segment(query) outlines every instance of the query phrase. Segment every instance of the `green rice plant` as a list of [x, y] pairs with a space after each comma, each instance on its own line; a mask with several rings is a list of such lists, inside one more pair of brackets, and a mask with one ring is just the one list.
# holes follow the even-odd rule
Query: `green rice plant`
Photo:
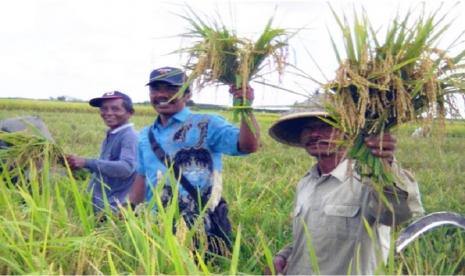
[[[173, 220], [176, 216], [177, 204], [171, 204], [156, 215], [150, 209], [143, 207], [137, 216], [130, 210], [122, 210], [121, 217], [111, 212], [105, 212], [106, 220], [98, 222], [99, 216], [94, 216], [90, 196], [83, 185], [75, 181], [70, 173], [66, 176], [51, 177], [49, 182], [40, 184], [49, 188], [45, 189], [32, 188], [39, 194], [31, 194], [28, 190], [29, 185], [39, 186], [38, 175], [31, 173], [30, 180], [18, 182], [15, 187], [5, 184], [3, 176], [0, 180], [0, 224], [0, 248], [2, 252], [0, 259], [0, 274], [28, 274], [32, 273], [47, 274], [160, 274], [201, 274], [193, 257], [190, 242], [179, 237], [179, 227], [176, 236], [172, 231]], [[203, 273], [209, 274], [210, 266], [203, 263]], [[201, 247], [198, 252], [204, 254], [205, 249]]]
[[189, 78], [191, 82], [196, 79], [197, 86], [201, 88], [209, 84], [224, 84], [242, 89], [244, 95], [243, 99], [235, 99], [233, 103], [233, 116], [237, 120], [239, 115], [248, 118], [252, 109], [251, 102], [246, 99], [245, 94], [250, 81], [261, 76], [266, 61], [273, 62], [278, 73], [282, 73], [286, 62], [289, 34], [285, 29], [272, 27], [273, 18], [270, 18], [256, 41], [248, 38], [239, 37], [234, 30], [228, 28], [220, 21], [204, 19], [189, 8], [188, 15], [182, 16], [190, 26], [190, 31], [182, 36], [194, 40], [193, 46], [179, 50], [188, 55], [188, 61], [185, 67], [192, 72]]
[[344, 50], [340, 51], [335, 38], [331, 39], [339, 65], [335, 79], [325, 85], [329, 99], [328, 110], [334, 120], [333, 125], [349, 135], [348, 157], [356, 160], [356, 169], [363, 176], [368, 176], [376, 183], [383, 185], [391, 185], [395, 180], [386, 162], [373, 156], [363, 141], [368, 135], [382, 135], [398, 125], [426, 116], [431, 119], [436, 118], [443, 121], [447, 112], [457, 114], [455, 93], [464, 95], [465, 83], [465, 50], [454, 56], [447, 50], [438, 49], [437, 44], [450, 26], [450, 22], [446, 22], [446, 15], [440, 16], [439, 10], [429, 14], [424, 12], [414, 20], [410, 10], [402, 17], [398, 15], [387, 29], [384, 37], [375, 31], [365, 13], [360, 18], [355, 11], [353, 24], [344, 15], [343, 19], [331, 8], [342, 35]]
[[[465, 271], [465, 254], [463, 250], [465, 243], [465, 232], [460, 230], [448, 227], [442, 227], [432, 232], [425, 234], [417, 240], [408, 248], [397, 257], [397, 263], [402, 263], [403, 266], [400, 274], [431, 275], [462, 275]], [[431, 256], [431, 252], [435, 252], [434, 257]]]
[[270, 268], [270, 272], [274, 275], [276, 274], [273, 263], [273, 255], [269, 247], [269, 245], [263, 233], [258, 229], [257, 228], [257, 232], [260, 242], [260, 247], [262, 248], [264, 256], [265, 262], [263, 263], [265, 263], [264, 267], [266, 267]]
[[300, 224], [301, 222], [304, 228], [304, 232], [306, 240], [306, 244], [310, 259], [310, 261], [312, 268], [312, 273], [316, 275], [321, 275], [320, 270], [319, 268], [317, 255], [314, 247], [313, 244], [311, 235], [307, 225], [302, 219], [300, 222]]
[[19, 132], [8, 132], [0, 131], [0, 141], [3, 141], [7, 146], [0, 148], [0, 162], [3, 170], [7, 170], [10, 178], [19, 176], [20, 172], [25, 172], [34, 163], [36, 168], [41, 168], [42, 162], [45, 159], [50, 160], [51, 167], [43, 171], [48, 174], [48, 169], [54, 168], [63, 161], [64, 154], [61, 148], [55, 143], [50, 141], [31, 126], [32, 134], [25, 131]]
[[[150, 210], [157, 204], [154, 200], [139, 208], [137, 215], [129, 210], [124, 210], [122, 219], [109, 211], [107, 221], [99, 222], [92, 209], [92, 202], [89, 194], [86, 190], [88, 179], [72, 179], [68, 173], [61, 175], [51, 172], [46, 179], [37, 174], [38, 169], [32, 169], [27, 184], [24, 176], [20, 176], [16, 188], [10, 185], [8, 177], [0, 177], [0, 274], [174, 274], [178, 271], [184, 270], [186, 274], [228, 274], [231, 270], [231, 257], [216, 258], [214, 262], [201, 262], [205, 253], [203, 248], [192, 254], [192, 244], [188, 236], [178, 232], [173, 240], [173, 249], [169, 249], [165, 236], [165, 227], [159, 215]], [[295, 185], [315, 162], [302, 149], [283, 147], [266, 135], [262, 137], [262, 150], [245, 158], [225, 157], [223, 171], [224, 195], [229, 204], [233, 233], [241, 226], [240, 250], [236, 270], [237, 274], [262, 274], [265, 266], [271, 262], [270, 256], [292, 241], [292, 214]], [[409, 137], [416, 124], [408, 122], [393, 130], [398, 138], [397, 155], [404, 168], [414, 171], [420, 186], [423, 204], [427, 212], [449, 210], [464, 214], [465, 183], [463, 147], [464, 120], [447, 120], [446, 139], [440, 143], [434, 143], [434, 137], [416, 139]], [[382, 274], [465, 274], [463, 260], [463, 231], [457, 235], [451, 232], [438, 229], [420, 238], [400, 256], [394, 256], [387, 266], [377, 271]], [[36, 114], [43, 118], [58, 143], [88, 156], [97, 155], [105, 130], [98, 113], [66, 113], [61, 110], [51, 111], [55, 104], [51, 103]], [[256, 117], [261, 129], [266, 131], [277, 115], [256, 113]], [[15, 115], [28, 115], [31, 111], [27, 106], [14, 110], [0, 109], [0, 118]], [[146, 116], [136, 113], [132, 119], [138, 129], [153, 122], [153, 116]], [[175, 262], [171, 253], [178, 249], [177, 256], [182, 256]], [[230, 116], [230, 111], [221, 113], [225, 116]], [[186, 264], [183, 269], [174, 267]], [[44, 160], [42, 167], [47, 167]]]
[[[76, 102], [64, 101], [49, 100], [23, 99], [10, 99], [0, 98], [0, 110], [7, 110], [11, 112], [15, 112], [19, 110], [25, 111], [36, 112], [44, 112], [48, 111], [53, 112], [80, 113], [98, 113], [96, 108], [89, 105], [89, 103], [85, 101]], [[153, 108], [148, 104], [135, 103], [134, 106], [135, 110], [135, 114], [150, 116], [153, 116], [154, 112]], [[8, 113], [7, 116], [11, 116]]]

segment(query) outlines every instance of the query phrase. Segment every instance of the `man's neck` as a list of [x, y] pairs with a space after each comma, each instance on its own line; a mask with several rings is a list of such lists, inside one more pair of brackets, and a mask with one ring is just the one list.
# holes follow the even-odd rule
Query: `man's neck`
[[328, 174], [332, 172], [339, 164], [344, 158], [345, 154], [338, 153], [338, 154], [331, 155], [327, 156], [322, 156], [317, 158], [317, 164], [318, 168], [322, 175], [323, 174]]
[[162, 126], [166, 126], [167, 125], [169, 120], [173, 115], [174, 114], [165, 115], [167, 114], [159, 114], [159, 119], [160, 123]]
[[110, 130], [113, 131], [129, 123], [129, 120], [123, 122], [122, 123], [117, 125], [117, 126], [110, 127]]

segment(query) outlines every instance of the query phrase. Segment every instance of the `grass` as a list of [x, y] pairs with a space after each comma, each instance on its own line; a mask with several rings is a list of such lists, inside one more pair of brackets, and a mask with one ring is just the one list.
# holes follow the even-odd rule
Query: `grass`
[[[291, 230], [293, 201], [296, 184], [314, 162], [303, 150], [282, 146], [263, 134], [261, 151], [246, 157], [224, 157], [224, 195], [230, 206], [230, 215], [239, 251], [235, 251], [231, 258], [219, 259], [212, 263], [196, 263], [188, 239], [171, 235], [166, 226], [170, 221], [170, 216], [157, 217], [148, 212], [142, 212], [137, 218], [130, 212], [124, 221], [112, 216], [105, 223], [98, 223], [91, 211], [89, 195], [85, 191], [88, 179], [72, 179], [66, 170], [61, 175], [45, 176], [43, 190], [38, 189], [39, 180], [32, 175], [32, 193], [28, 192], [26, 186], [19, 189], [10, 187], [8, 182], [0, 181], [0, 274], [226, 274], [232, 272], [250, 274], [261, 274], [271, 255], [290, 242], [292, 234]], [[417, 124], [408, 124], [395, 131], [398, 141], [397, 159], [407, 168], [414, 172], [419, 182], [424, 206], [427, 212], [447, 210], [465, 214], [465, 180], [465, 160], [462, 152], [465, 139], [465, 121], [456, 121], [448, 123], [443, 139], [439, 139], [434, 135], [428, 138], [413, 138], [409, 136]], [[452, 229], [444, 228], [428, 233], [392, 260], [392, 267], [381, 268], [380, 274], [464, 274], [465, 233]], [[0, 108], [0, 119], [17, 115], [35, 114], [42, 117], [56, 140], [65, 151], [87, 156], [98, 156], [101, 141], [104, 137], [105, 128], [96, 110], [78, 113], [57, 111], [46, 107], [41, 111], [24, 107], [6, 110]], [[136, 113], [131, 119], [138, 129], [153, 122], [154, 115]], [[272, 114], [256, 114], [264, 134], [277, 116]], [[231, 119], [231, 113], [225, 112], [224, 116]], [[9, 100], [2, 100], [7, 106]]]
[[[24, 109], [35, 112], [41, 112], [52, 111], [56, 112], [79, 113], [92, 113], [96, 110], [95, 107], [91, 107], [87, 102], [73, 102], [57, 101], [41, 100], [19, 99], [12, 99], [0, 98], [0, 109], [7, 111], [24, 110]], [[147, 105], [141, 104], [135, 104], [135, 110], [138, 115], [144, 115], [151, 116], [153, 113], [153, 108], [148, 103]]]

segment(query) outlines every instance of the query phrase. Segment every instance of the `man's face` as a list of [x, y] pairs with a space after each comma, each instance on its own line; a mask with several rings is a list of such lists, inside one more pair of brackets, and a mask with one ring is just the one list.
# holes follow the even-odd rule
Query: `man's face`
[[132, 114], [123, 107], [123, 99], [108, 99], [103, 101], [100, 110], [100, 114], [104, 122], [109, 128], [114, 129], [128, 122], [129, 119]]
[[320, 120], [315, 120], [310, 121], [303, 129], [300, 136], [300, 140], [301, 144], [306, 150], [309, 154], [315, 157], [321, 157], [330, 156], [340, 152], [343, 150], [338, 144], [343, 138], [343, 134], [338, 130], [334, 128], [328, 124]]
[[173, 85], [163, 82], [156, 82], [150, 85], [150, 101], [152, 105], [158, 113], [166, 116], [170, 116], [180, 111], [184, 108], [189, 96], [185, 95], [180, 98], [172, 98], [178, 92], [181, 87]]

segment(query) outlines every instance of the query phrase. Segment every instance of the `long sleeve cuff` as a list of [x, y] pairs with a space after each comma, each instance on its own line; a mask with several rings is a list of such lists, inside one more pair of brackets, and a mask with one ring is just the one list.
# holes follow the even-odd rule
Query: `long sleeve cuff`
[[85, 168], [86, 168], [93, 172], [96, 172], [98, 169], [97, 160], [93, 159], [85, 159], [84, 169]]

